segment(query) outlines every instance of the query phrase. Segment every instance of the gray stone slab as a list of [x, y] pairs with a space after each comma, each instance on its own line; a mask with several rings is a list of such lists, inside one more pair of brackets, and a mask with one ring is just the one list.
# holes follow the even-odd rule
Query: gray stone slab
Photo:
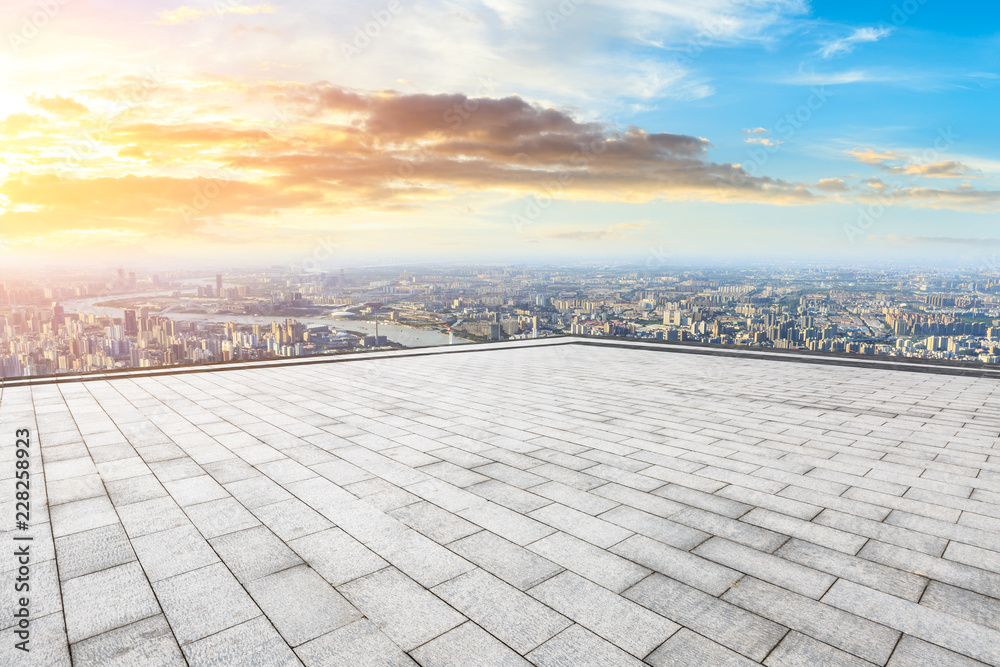
[[68, 640], [70, 644], [101, 634], [160, 613], [160, 608], [141, 567], [135, 561], [68, 580], [61, 585]]
[[185, 646], [184, 653], [191, 667], [231, 665], [239, 665], [247, 667], [291, 667], [302, 664], [296, 656], [265, 616], [258, 617]]
[[473, 663], [493, 667], [526, 667], [531, 664], [497, 639], [472, 622], [467, 622], [413, 650], [412, 654], [422, 667], [465, 667]]
[[529, 594], [599, 636], [638, 658], [642, 659], [679, 629], [679, 625], [650, 610], [571, 572], [564, 572], [530, 589]]
[[105, 526], [119, 523], [118, 515], [106, 494], [95, 497], [57, 505], [50, 508], [50, 518], [53, 536], [56, 538]]
[[706, 665], [717, 667], [749, 667], [759, 664], [744, 657], [739, 654], [685, 628], [679, 632], [649, 656], [645, 662], [656, 667], [700, 667]]
[[641, 667], [644, 663], [578, 625], [573, 625], [538, 647], [527, 656], [531, 663], [540, 667], [574, 667], [580, 665], [590, 665], [606, 667]]
[[724, 646], [757, 661], [762, 661], [786, 634], [786, 628], [718, 598], [659, 574], [654, 574], [623, 593], [625, 597], [670, 619]]
[[253, 513], [256, 518], [269, 528], [283, 540], [289, 541], [331, 528], [334, 524], [298, 498], [292, 499], [254, 508]]
[[560, 572], [563, 568], [546, 559], [487, 531], [481, 531], [475, 534], [449, 544], [448, 548], [475, 564], [521, 590], [529, 588]]
[[247, 590], [288, 644], [294, 647], [361, 618], [361, 613], [316, 572], [306, 565], [302, 565], [253, 580], [246, 584]]
[[480, 503], [459, 512], [459, 516], [470, 522], [488, 530], [522, 546], [553, 533], [557, 530], [546, 524], [493, 503], [480, 500]]
[[768, 656], [764, 663], [768, 667], [799, 667], [804, 665], [848, 667], [870, 667], [872, 663], [835, 648], [829, 645], [797, 632], [791, 631]]
[[920, 600], [920, 604], [996, 630], [1000, 630], [1000, 600], [971, 591], [951, 586], [932, 580]]
[[688, 507], [671, 516], [671, 521], [704, 531], [750, 547], [766, 553], [772, 553], [789, 539], [787, 536], [737, 520], [694, 507]]
[[186, 663], [167, 622], [162, 613], [115, 629], [76, 643], [72, 645], [73, 660], [75, 665], [98, 665], [110, 667], [128, 667], [136, 665], [155, 665], [184, 667]]
[[212, 547], [234, 575], [244, 584], [279, 571], [302, 564], [302, 560], [279, 538], [263, 525], [231, 533], [214, 538], [210, 542]]
[[477, 569], [433, 588], [435, 594], [519, 653], [524, 655], [570, 625], [569, 620], [520, 591], [483, 570]]
[[637, 535], [611, 548], [613, 553], [713, 595], [721, 595], [743, 576], [741, 573], [696, 555], [669, 546], [641, 535]]
[[178, 506], [172, 498], [164, 497], [132, 504], [117, 508], [118, 515], [129, 537], [133, 539], [149, 534], [183, 526], [190, 523], [188, 517]]
[[158, 599], [179, 643], [183, 647], [187, 644], [212, 635], [261, 615], [261, 611], [222, 562], [153, 583]]
[[944, 665], [951, 667], [982, 667], [985, 663], [960, 655], [934, 644], [929, 643], [905, 634], [901, 639], [886, 667], [940, 667]]
[[575, 536], [603, 548], [607, 548], [631, 536], [634, 532], [609, 522], [561, 505], [557, 503], [552, 504], [530, 513], [529, 516], [552, 527]]
[[751, 511], [739, 519], [740, 520], [760, 527], [849, 554], [854, 555], [863, 547], [869, 538], [857, 534], [806, 521], [767, 510], [759, 508]]
[[859, 583], [914, 602], [918, 601], [923, 593], [928, 580], [920, 576], [858, 557], [852, 556], [793, 538], [775, 554], [780, 558]]
[[59, 576], [63, 580], [85, 575], [135, 560], [135, 555], [121, 524], [116, 523], [55, 539], [55, 548], [59, 566]]
[[531, 487], [532, 493], [594, 516], [615, 507], [620, 503], [600, 496], [593, 491], [582, 491], [571, 486], [554, 481], [547, 481], [546, 483]]
[[338, 528], [331, 528], [288, 542], [289, 546], [307, 563], [330, 583], [337, 586], [384, 568], [389, 564], [361, 543]]
[[650, 574], [651, 570], [565, 533], [559, 532], [527, 545], [529, 550], [612, 591], [619, 593]]
[[[899, 638], [900, 633], [829, 604], [829, 591], [821, 602], [793, 593], [759, 580], [748, 577], [724, 595], [723, 599], [759, 615], [857, 656], [878, 664], [885, 664]], [[837, 585], [851, 583], [841, 579], [831, 588], [832, 592]]]
[[371, 622], [366, 619], [362, 619], [321, 636], [296, 648], [296, 652], [307, 667], [324, 667], [330, 665], [349, 665], [353, 667], [413, 667], [417, 664]]
[[461, 624], [468, 620], [463, 615], [395, 568], [388, 567], [369, 575], [354, 580], [337, 588], [343, 595], [397, 645], [405, 651], [409, 651]]
[[205, 538], [209, 539], [261, 525], [260, 521], [236, 500], [230, 497], [224, 498], [194, 505], [186, 506], [185, 511], [193, 523]]
[[690, 527], [635, 508], [630, 506], [623, 505], [602, 514], [598, 518], [612, 523], [633, 532], [647, 536], [683, 550], [689, 550], [702, 543], [711, 536], [707, 533]]
[[215, 563], [219, 560], [215, 552], [206, 540], [192, 525], [182, 526], [132, 539], [132, 545], [149, 581], [154, 582]]
[[415, 530], [441, 544], [447, 544], [482, 530], [482, 528], [435, 505], [424, 500], [389, 512], [390, 515]]
[[693, 553], [736, 570], [809, 597], [819, 599], [835, 581], [835, 577], [805, 566], [718, 537], [714, 537], [693, 550]]
[[491, 479], [484, 482], [466, 487], [468, 491], [493, 502], [523, 514], [543, 507], [552, 503], [552, 501], [501, 481]]
[[824, 597], [823, 601], [836, 607], [963, 655], [990, 664], [1000, 664], [1000, 632], [957, 618], [946, 613], [917, 604], [844, 580], [839, 580]]

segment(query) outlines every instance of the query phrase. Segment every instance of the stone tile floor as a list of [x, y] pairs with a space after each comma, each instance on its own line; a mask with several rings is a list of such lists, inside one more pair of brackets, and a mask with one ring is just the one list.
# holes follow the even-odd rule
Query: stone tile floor
[[[3, 500], [4, 554], [16, 535], [31, 535], [31, 654], [14, 651], [11, 628], [4, 631], [1, 664], [85, 665], [753, 665], [1000, 665], [1000, 380], [877, 369], [649, 352], [627, 346], [542, 345], [287, 367], [262, 367], [3, 387], [0, 397], [2, 487], [14, 494], [13, 429], [32, 429], [31, 530], [14, 532], [14, 503]], [[1, 559], [0, 625], [12, 625], [14, 558]]]

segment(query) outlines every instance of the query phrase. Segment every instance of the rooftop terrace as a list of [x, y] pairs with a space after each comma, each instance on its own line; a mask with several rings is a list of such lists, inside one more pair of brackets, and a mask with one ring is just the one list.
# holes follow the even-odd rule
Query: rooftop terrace
[[[557, 340], [366, 355], [330, 362], [301, 361], [122, 373], [106, 377], [17, 380], [0, 385], [0, 479], [4, 479], [3, 529], [14, 528], [15, 428], [31, 429], [31, 529], [4, 533], [4, 553], [11, 554], [14, 537], [31, 536], [31, 654], [16, 652], [10, 628], [0, 646], [0, 664], [78, 665], [658, 665], [1000, 665], [1000, 379], [993, 371], [775, 354], [658, 346]], [[16, 561], [1, 556], [0, 626], [12, 625]]]

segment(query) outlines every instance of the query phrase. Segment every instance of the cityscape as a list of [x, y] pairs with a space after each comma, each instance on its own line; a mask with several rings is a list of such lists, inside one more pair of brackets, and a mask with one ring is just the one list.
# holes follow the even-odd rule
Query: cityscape
[[0, 291], [0, 377], [20, 377], [343, 353], [352, 351], [573, 335], [638, 339], [1000, 364], [1000, 274], [953, 270], [814, 267], [697, 270], [624, 267], [427, 266], [309, 270], [279, 267], [214, 274], [192, 270], [151, 274], [122, 268], [31, 280], [3, 280]]

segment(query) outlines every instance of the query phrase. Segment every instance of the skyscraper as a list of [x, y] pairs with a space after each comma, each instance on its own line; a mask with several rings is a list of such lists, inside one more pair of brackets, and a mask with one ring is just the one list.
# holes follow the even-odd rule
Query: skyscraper
[[216, 274], [216, 296], [221, 299], [223, 296], [223, 283], [221, 274]]

